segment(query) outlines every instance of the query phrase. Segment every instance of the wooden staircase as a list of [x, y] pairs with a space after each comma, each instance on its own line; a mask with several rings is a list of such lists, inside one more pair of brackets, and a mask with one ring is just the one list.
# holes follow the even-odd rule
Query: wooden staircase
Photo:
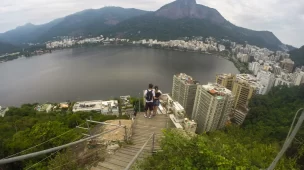
[[[160, 140], [163, 135], [162, 133], [162, 129], [166, 128], [168, 123], [168, 119], [167, 115], [163, 114], [159, 114], [151, 119], [145, 118], [143, 112], [137, 115], [133, 129], [133, 134], [131, 140], [131, 144], [125, 146], [117, 150], [114, 155], [107, 158], [103, 162], [99, 162], [97, 166], [91, 168], [91, 170], [121, 170], [125, 169], [139, 151], [151, 136], [155, 132], [155, 138], [154, 151], [161, 150], [159, 143]], [[152, 148], [153, 142], [151, 138], [143, 151], [140, 155], [137, 160], [143, 159], [145, 157], [152, 154]]]

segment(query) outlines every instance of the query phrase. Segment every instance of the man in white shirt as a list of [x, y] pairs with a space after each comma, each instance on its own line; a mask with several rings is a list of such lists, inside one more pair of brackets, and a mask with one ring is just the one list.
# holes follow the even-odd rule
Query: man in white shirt
[[[149, 84], [149, 88], [146, 90], [145, 90], [144, 94], [146, 102], [145, 109], [145, 115], [144, 115], [147, 119], [147, 117], [152, 118], [152, 114], [151, 114], [153, 110], [153, 100], [155, 96], [155, 91], [153, 89], [153, 85], [151, 84]], [[148, 111], [149, 109], [149, 113], [147, 116]]]

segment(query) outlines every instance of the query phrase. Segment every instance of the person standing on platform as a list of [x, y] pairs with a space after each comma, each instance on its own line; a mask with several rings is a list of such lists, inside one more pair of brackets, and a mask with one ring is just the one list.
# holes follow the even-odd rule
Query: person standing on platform
[[[147, 90], [145, 90], [144, 94], [146, 102], [145, 111], [145, 115], [143, 115], [147, 118], [148, 116], [151, 120], [152, 117], [153, 107], [153, 100], [155, 96], [155, 93], [153, 89], [153, 85], [151, 84], [149, 84], [149, 86]], [[149, 113], [148, 111], [149, 109]]]
[[155, 95], [153, 103], [153, 116], [156, 116], [158, 108], [160, 104], [160, 99], [159, 101], [161, 94], [162, 96], [162, 92], [160, 91], [158, 86], [156, 86], [154, 87]]

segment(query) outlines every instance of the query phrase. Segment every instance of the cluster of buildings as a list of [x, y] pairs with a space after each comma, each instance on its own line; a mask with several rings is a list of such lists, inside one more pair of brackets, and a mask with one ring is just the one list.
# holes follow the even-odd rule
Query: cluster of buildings
[[252, 73], [260, 82], [266, 88], [262, 94], [266, 94], [272, 87], [281, 85], [294, 86], [298, 86], [304, 83], [304, 67], [300, 68], [294, 68], [296, 63], [289, 58], [290, 56], [288, 53], [280, 51], [274, 52], [269, 50], [265, 48], [260, 48], [255, 46], [249, 45], [237, 45], [233, 46], [232, 44], [232, 52], [239, 61], [244, 63], [248, 63], [248, 68]]
[[[249, 74], [220, 74], [216, 75], [215, 83], [210, 83], [203, 85], [196, 81], [190, 76], [183, 73], [178, 74], [173, 76], [172, 98], [168, 97], [173, 101], [168, 101], [168, 105], [172, 107], [173, 105], [173, 109], [169, 107], [169, 111], [175, 116], [174, 120], [177, 124], [183, 121], [186, 117], [188, 121], [195, 123], [191, 126], [195, 128], [196, 133], [202, 133], [212, 131], [223, 128], [228, 124], [234, 123], [240, 125], [244, 122], [249, 110], [248, 105], [251, 98], [258, 94], [262, 95], [267, 93], [271, 88], [271, 86], [274, 82], [269, 79], [272, 75], [265, 71], [260, 71], [257, 77]], [[179, 110], [180, 115], [174, 110]]]
[[46, 48], [49, 49], [63, 48], [67, 48], [80, 45], [89, 44], [101, 44], [99, 43], [106, 44], [110, 44], [120, 42], [129, 42], [129, 39], [107, 38], [109, 37], [104, 38], [103, 35], [101, 35], [97, 37], [87, 38], [78, 37], [76, 38], [70, 38], [68, 37], [63, 39], [59, 41], [55, 41], [47, 42], [46, 44]]
[[221, 51], [225, 50], [225, 46], [217, 43], [217, 42], [214, 38], [210, 37], [211, 38], [207, 38], [205, 41], [195, 40], [186, 41], [184, 40], [177, 40], [163, 41], [159, 41], [151, 39], [147, 40], [146, 39], [138, 41], [133, 41], [133, 44], [138, 44], [145, 45], [151, 47], [169, 48], [179, 50], [195, 51], [199, 52], [216, 51]]
[[92, 112], [90, 111], [100, 112], [101, 114], [110, 115], [119, 115], [119, 110], [118, 101], [116, 100], [103, 101], [101, 100], [96, 100], [94, 101], [88, 101], [76, 102], [73, 107], [73, 110], [71, 110], [75, 113], [76, 112]]
[[[123, 115], [130, 115], [134, 112], [134, 108], [132, 104], [131, 103], [131, 98], [128, 94], [128, 96], [120, 96], [120, 104], [118, 100], [111, 100], [105, 101], [101, 100], [85, 101], [80, 101], [73, 104], [70, 102], [64, 102], [57, 104], [48, 104], [50, 103], [36, 105], [34, 108], [35, 111], [40, 112], [46, 112], [46, 113], [62, 111], [63, 110], [67, 110], [71, 109], [73, 113], [82, 112], [92, 112], [92, 111], [106, 115], [114, 115], [119, 116], [120, 112]], [[4, 117], [9, 108], [4, 108], [0, 106], [0, 117]]]

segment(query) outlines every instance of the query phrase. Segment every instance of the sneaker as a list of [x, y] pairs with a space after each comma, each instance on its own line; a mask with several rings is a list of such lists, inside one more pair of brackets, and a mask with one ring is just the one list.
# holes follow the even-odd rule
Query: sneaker
[[151, 116], [148, 118], [151, 119], [153, 117]]
[[147, 115], [144, 115], [145, 118], [147, 118]]

